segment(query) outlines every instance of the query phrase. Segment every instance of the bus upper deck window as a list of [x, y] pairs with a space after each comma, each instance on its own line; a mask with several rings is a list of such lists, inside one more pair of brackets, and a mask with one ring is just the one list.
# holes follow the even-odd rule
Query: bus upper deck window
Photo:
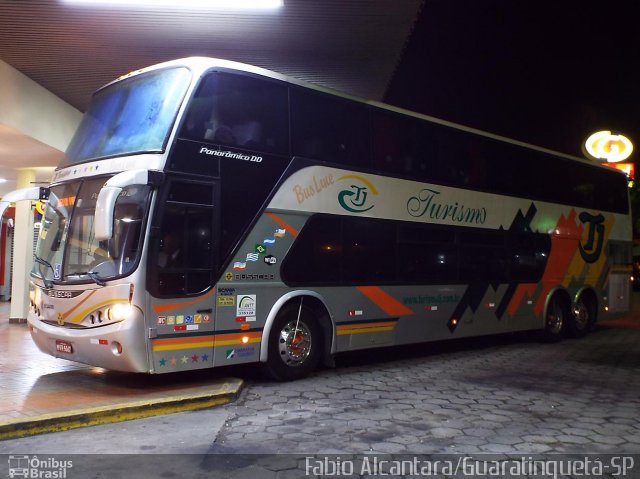
[[288, 96], [286, 87], [271, 80], [217, 72], [210, 74], [203, 80], [190, 104], [180, 136], [194, 140], [216, 143], [224, 146], [245, 148], [252, 150], [288, 154]]

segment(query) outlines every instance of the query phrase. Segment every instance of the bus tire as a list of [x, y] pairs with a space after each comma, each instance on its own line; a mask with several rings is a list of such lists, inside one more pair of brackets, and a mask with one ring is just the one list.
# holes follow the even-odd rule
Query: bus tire
[[322, 332], [314, 311], [301, 303], [296, 303], [287, 304], [278, 314], [272, 326], [268, 342], [268, 354], [267, 361], [263, 366], [263, 371], [270, 377], [278, 381], [290, 381], [300, 379], [309, 375], [318, 365], [323, 352], [322, 341]]
[[569, 316], [570, 316], [568, 302], [561, 294], [556, 293], [550, 299], [546, 309], [545, 317], [545, 321], [543, 333], [543, 339], [547, 342], [557, 342], [561, 340], [564, 334]]
[[589, 293], [584, 292], [572, 306], [571, 311], [567, 325], [567, 330], [569, 335], [574, 338], [584, 337], [594, 326], [596, 319], [596, 310], [595, 301]]

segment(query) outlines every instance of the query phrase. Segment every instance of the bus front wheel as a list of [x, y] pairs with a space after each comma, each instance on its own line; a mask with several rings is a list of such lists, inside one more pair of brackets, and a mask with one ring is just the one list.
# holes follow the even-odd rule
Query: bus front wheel
[[268, 358], [263, 367], [266, 374], [277, 381], [289, 381], [302, 378], [314, 371], [320, 360], [322, 349], [322, 332], [313, 310], [305, 306], [301, 302], [288, 305], [279, 313], [272, 326], [268, 342]]

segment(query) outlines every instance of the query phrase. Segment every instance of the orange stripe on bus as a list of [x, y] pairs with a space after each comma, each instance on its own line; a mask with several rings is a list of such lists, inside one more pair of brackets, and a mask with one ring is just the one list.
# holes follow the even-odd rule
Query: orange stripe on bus
[[178, 303], [162, 304], [154, 304], [152, 307], [156, 314], [162, 313], [183, 307], [189, 306], [199, 302], [209, 297], [215, 293], [215, 287], [212, 290], [203, 296], [197, 298], [193, 300]]
[[299, 233], [297, 229], [290, 225], [274, 213], [267, 212], [266, 215], [292, 235], [293, 237], [297, 237]]
[[411, 315], [415, 314], [414, 311], [404, 305], [399, 301], [378, 287], [372, 286], [358, 286], [357, 289], [379, 307], [387, 314], [391, 316], [398, 316]]
[[195, 342], [210, 341], [214, 341], [214, 336], [209, 335], [207, 336], [199, 336], [180, 338], [158, 339], [153, 340], [153, 344], [156, 345], [181, 344], [186, 344]]
[[373, 328], [384, 327], [395, 327], [397, 323], [394, 321], [392, 322], [384, 322], [364, 323], [358, 324], [338, 325], [335, 329], [342, 331], [342, 330], [357, 329]]
[[230, 339], [240, 339], [243, 337], [255, 338], [256, 337], [262, 337], [262, 333], [260, 332], [248, 332], [246, 333], [239, 333], [225, 334], [221, 334], [215, 335], [215, 339], [217, 340]]
[[253, 333], [235, 333], [229, 334], [207, 335], [192, 336], [192, 337], [177, 338], [157, 339], [153, 340], [153, 345], [185, 344], [197, 342], [225, 340], [240, 339], [245, 336], [251, 338], [262, 337], [262, 332], [255, 332]]

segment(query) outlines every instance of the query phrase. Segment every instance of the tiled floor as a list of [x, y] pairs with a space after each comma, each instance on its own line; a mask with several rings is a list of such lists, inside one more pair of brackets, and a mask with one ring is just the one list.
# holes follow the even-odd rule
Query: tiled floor
[[133, 402], [163, 400], [171, 396], [190, 397], [208, 394], [212, 391], [232, 389], [237, 384], [237, 380], [225, 378], [211, 370], [179, 377], [120, 373], [92, 367], [62, 359], [54, 358], [39, 351], [31, 338], [26, 324], [9, 324], [9, 303], [0, 301], [0, 426], [25, 420], [53, 415], [61, 415], [103, 407], [116, 406]]

